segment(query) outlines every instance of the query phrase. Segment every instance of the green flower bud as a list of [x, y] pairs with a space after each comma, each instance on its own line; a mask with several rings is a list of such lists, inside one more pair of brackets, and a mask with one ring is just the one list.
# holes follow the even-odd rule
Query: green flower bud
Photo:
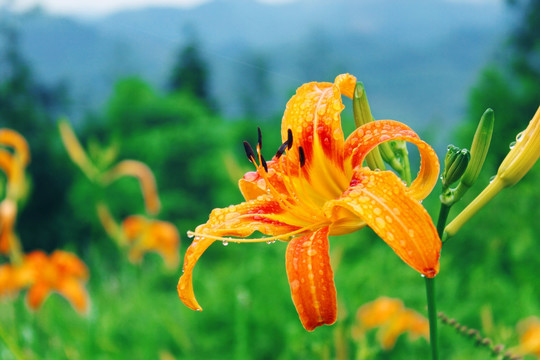
[[460, 149], [453, 145], [449, 145], [447, 153], [445, 159], [445, 167], [443, 172], [442, 179], [443, 188], [448, 188], [452, 184], [460, 179], [466, 170], [469, 163], [470, 157], [470, 152], [466, 149]]
[[471, 149], [471, 159], [468, 167], [461, 180], [461, 182], [464, 186], [471, 187], [477, 179], [484, 162], [489, 149], [491, 139], [494, 125], [494, 113], [492, 109], [488, 108], [484, 113], [481, 118], [472, 142]]
[[[354, 92], [353, 99], [353, 114], [355, 122], [357, 128], [369, 122], [373, 121], [373, 116], [372, 116], [364, 86], [362, 82], [357, 82]], [[374, 170], [376, 169], [385, 170], [385, 166], [378, 147], [375, 147], [366, 157], [366, 162], [370, 169]]]

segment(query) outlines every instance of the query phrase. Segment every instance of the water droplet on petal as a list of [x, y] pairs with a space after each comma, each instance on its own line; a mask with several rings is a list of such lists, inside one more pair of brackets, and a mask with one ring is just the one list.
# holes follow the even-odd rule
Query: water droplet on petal
[[516, 143], [516, 141], [514, 141], [510, 143], [509, 148], [512, 149], [515, 147]]
[[521, 140], [523, 136], [523, 131], [519, 133], [518, 133], [516, 137], [516, 141], [519, 141], [517, 142], [521, 141]]
[[228, 245], [228, 241], [223, 240], [225, 241], [222, 242], [223, 246], [227, 246]]

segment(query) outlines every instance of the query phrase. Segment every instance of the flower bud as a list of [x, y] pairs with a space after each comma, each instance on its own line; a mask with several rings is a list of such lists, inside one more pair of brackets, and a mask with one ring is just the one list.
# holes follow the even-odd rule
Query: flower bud
[[484, 113], [481, 118], [472, 142], [470, 153], [471, 158], [468, 166], [461, 180], [461, 184], [467, 187], [471, 187], [477, 179], [484, 162], [489, 149], [494, 125], [494, 113], [492, 109], [488, 108]]
[[467, 168], [468, 162], [469, 164], [470, 154], [467, 149], [460, 149], [453, 145], [449, 145], [447, 153], [445, 159], [445, 166], [442, 177], [442, 183], [444, 188], [448, 187], [452, 184], [460, 179]]
[[[364, 86], [362, 82], [357, 82], [354, 92], [353, 99], [353, 114], [355, 122], [357, 128], [369, 122], [373, 121], [373, 116], [372, 116]], [[366, 162], [371, 170], [375, 170], [376, 169], [385, 170], [385, 166], [378, 147], [375, 147], [366, 157]]]
[[540, 156], [540, 106], [526, 129], [517, 135], [516, 142], [511, 145], [511, 150], [500, 165], [496, 176], [500, 178], [506, 187], [512, 186], [520, 180], [531, 168], [536, 162]]
[[526, 129], [517, 136], [516, 142], [501, 164], [495, 177], [491, 180], [489, 185], [449, 224], [446, 226], [444, 238], [447, 239], [455, 234], [467, 221], [490, 201], [496, 195], [502, 190], [515, 184], [527, 173], [536, 162], [540, 156], [540, 106]]

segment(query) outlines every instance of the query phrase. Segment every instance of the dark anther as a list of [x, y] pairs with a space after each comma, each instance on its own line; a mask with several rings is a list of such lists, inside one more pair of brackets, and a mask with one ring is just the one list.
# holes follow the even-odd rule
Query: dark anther
[[275, 156], [279, 159], [284, 152], [285, 150], [288, 146], [288, 142], [286, 140], [279, 148]]
[[246, 141], [243, 142], [246, 154], [250, 162], [256, 163], [255, 158], [256, 160], [255, 154], [250, 144]]
[[259, 150], [263, 149], [262, 148], [262, 135], [260, 127], [256, 128], [258, 129], [258, 142]]
[[266, 162], [263, 156], [262, 155], [261, 153], [261, 161], [262, 165], [264, 168], [267, 173], [268, 171], [268, 167]]
[[287, 131], [287, 139], [286, 143], [288, 144], [287, 147], [288, 151], [289, 150], [292, 148], [293, 142], [293, 137], [292, 130], [289, 128]]
[[306, 159], [305, 158], [305, 154], [303, 149], [301, 146], [297, 149], [299, 149], [299, 158], [301, 167], [303, 167], [305, 164]]

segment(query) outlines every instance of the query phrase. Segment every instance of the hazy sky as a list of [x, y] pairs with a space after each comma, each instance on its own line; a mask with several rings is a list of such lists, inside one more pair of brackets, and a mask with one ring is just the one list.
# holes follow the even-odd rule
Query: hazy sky
[[[131, 9], [154, 5], [154, 6], [163, 5], [167, 5], [185, 7], [189, 7], [201, 4], [211, 0], [14, 0], [14, 7], [19, 10], [29, 8], [37, 5], [41, 5], [51, 13], [62, 14], [93, 15], [108, 13], [121, 9]], [[289, 2], [295, 0], [257, 0], [257, 1], [269, 3], [280, 3]]]
[[[27, 9], [36, 5], [41, 5], [49, 12], [57, 14], [71, 14], [87, 16], [110, 13], [122, 9], [131, 9], [155, 5], [167, 5], [185, 7], [190, 7], [207, 2], [212, 0], [7, 0], [18, 10]], [[499, 2], [503, 0], [445, 0], [450, 1], [476, 3], [482, 3]], [[290, 2], [296, 0], [256, 0], [260, 2], [271, 3], [281, 3]], [[0, 0], [1, 4], [4, 0]]]

